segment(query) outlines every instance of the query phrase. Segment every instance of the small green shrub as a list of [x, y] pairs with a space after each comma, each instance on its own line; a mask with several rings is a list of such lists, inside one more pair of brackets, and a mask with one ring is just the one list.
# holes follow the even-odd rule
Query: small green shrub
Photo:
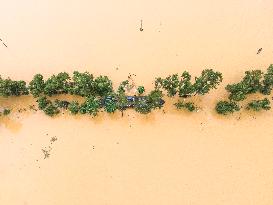
[[45, 81], [44, 83], [43, 76], [40, 74], [36, 74], [33, 79], [29, 84], [28, 89], [29, 87], [30, 92], [35, 98], [41, 96], [39, 95], [43, 94], [45, 86]]
[[45, 114], [51, 116], [51, 117], [58, 114], [60, 111], [58, 108], [58, 107], [51, 103], [49, 103], [43, 110]]
[[246, 108], [246, 109], [251, 110], [258, 111], [265, 110], [269, 110], [271, 109], [270, 102], [267, 98], [262, 99], [264, 100], [254, 100], [249, 103], [248, 104]]
[[233, 113], [240, 110], [240, 109], [239, 105], [234, 102], [230, 101], [219, 101], [216, 106], [216, 110], [218, 114], [226, 115], [232, 113]]
[[196, 105], [192, 102], [186, 102], [178, 101], [178, 102], [173, 105], [175, 105], [177, 109], [182, 110], [180, 109], [185, 109], [191, 112], [196, 111], [198, 109]]
[[75, 114], [74, 115], [78, 113], [80, 109], [80, 106], [78, 102], [77, 101], [73, 101], [69, 104], [68, 109], [71, 113], [71, 114]]
[[145, 90], [144, 86], [138, 86], [137, 90], [139, 95], [140, 93], [140, 95], [144, 93], [145, 91]]
[[84, 103], [80, 106], [79, 112], [82, 114], [89, 114], [93, 116], [97, 116], [97, 115], [99, 111], [100, 105], [99, 100], [94, 97], [88, 97]]

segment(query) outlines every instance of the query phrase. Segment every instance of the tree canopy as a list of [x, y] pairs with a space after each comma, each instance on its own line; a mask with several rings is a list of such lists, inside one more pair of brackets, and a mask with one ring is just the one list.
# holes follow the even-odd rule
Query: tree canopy
[[[157, 109], [161, 109], [165, 102], [163, 99], [164, 95], [171, 97], [177, 97], [184, 100], [178, 100], [174, 105], [179, 110], [184, 109], [192, 112], [197, 110], [198, 106], [186, 98], [190, 98], [194, 96], [202, 96], [209, 93], [212, 89], [216, 89], [223, 79], [222, 74], [211, 69], [204, 69], [199, 76], [193, 79], [189, 72], [185, 71], [180, 74], [172, 74], [165, 77], [157, 77], [154, 82], [155, 86], [153, 90], [145, 93], [145, 88], [141, 85], [136, 87], [131, 77], [120, 83], [118, 87], [114, 90], [112, 81], [108, 77], [103, 75], [95, 76], [87, 72], [74, 71], [71, 76], [66, 72], [61, 72], [50, 76], [46, 79], [42, 74], [36, 74], [28, 84], [24, 81], [11, 80], [10, 78], [3, 79], [0, 75], [0, 96], [5, 97], [26, 95], [30, 94], [37, 100], [38, 108], [51, 117], [63, 111], [67, 110], [72, 114], [89, 114], [96, 117], [100, 111], [103, 110], [108, 113], [113, 113], [117, 111], [123, 111], [129, 108], [134, 108], [138, 113], [147, 114]], [[273, 65], [270, 65], [265, 72], [258, 70], [252, 70], [246, 71], [241, 81], [233, 84], [228, 84], [225, 88], [228, 93], [228, 100], [222, 100], [217, 103], [215, 108], [217, 113], [225, 115], [238, 111], [243, 107], [240, 102], [245, 100], [249, 95], [256, 93], [260, 95], [270, 95], [273, 88]], [[253, 100], [245, 106], [246, 109], [255, 111], [270, 110], [270, 101], [266, 98], [263, 99]], [[70, 101], [64, 100], [60, 100], [61, 94], [66, 94], [78, 96], [79, 100]], [[131, 91], [136, 92], [131, 95]], [[4, 111], [8, 114], [10, 112]]]

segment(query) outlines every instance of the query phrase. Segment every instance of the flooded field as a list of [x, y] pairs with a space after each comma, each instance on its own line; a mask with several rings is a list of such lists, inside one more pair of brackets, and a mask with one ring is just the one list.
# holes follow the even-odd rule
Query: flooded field
[[29, 105], [37, 105], [32, 96], [0, 98], [0, 105], [12, 107], [13, 111], [10, 116], [0, 116], [0, 204], [15, 205], [49, 204], [80, 205], [94, 204], [99, 205], [170, 204], [174, 205], [189, 204], [199, 205], [208, 204], [252, 204], [267, 205], [273, 203], [273, 127], [273, 110], [256, 114], [244, 110], [233, 115], [225, 117], [217, 115], [213, 108], [218, 100], [228, 98], [224, 88], [227, 83], [237, 82], [247, 69], [266, 69], [273, 61], [273, 2], [269, 0], [209, 1], [192, 1], [134, 1], [53, 1], [38, 2], [33, 0], [20, 1], [12, 0], [1, 4], [0, 23], [0, 37], [5, 44], [0, 46], [0, 76], [30, 81], [35, 73], [40, 73], [47, 76], [64, 71], [71, 73], [75, 70], [88, 71], [96, 75], [108, 75], [116, 86], [130, 74], [135, 74], [134, 81], [148, 90], [153, 88], [152, 82], [157, 77], [187, 70], [194, 76], [199, 74], [204, 68], [211, 68], [222, 72], [224, 78], [219, 88], [202, 97], [193, 98], [203, 108], [197, 113], [179, 112], [174, 108], [172, 99], [168, 99], [163, 110], [156, 111], [146, 116], [139, 114], [132, 110], [112, 115], [101, 113], [95, 118], [87, 116], [74, 116], [64, 113], [52, 118], [45, 115], [41, 112], [27, 109]]

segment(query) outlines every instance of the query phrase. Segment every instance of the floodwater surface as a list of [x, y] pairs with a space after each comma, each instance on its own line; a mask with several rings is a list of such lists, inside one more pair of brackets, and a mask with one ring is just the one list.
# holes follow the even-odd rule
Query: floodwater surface
[[217, 115], [213, 109], [219, 99], [226, 99], [225, 84], [239, 81], [246, 69], [266, 69], [273, 61], [273, 2], [269, 0], [242, 0], [218, 1], [214, 0], [128, 1], [123, 0], [113, 1], [76, 1], [50, 0], [41, 2], [32, 0], [19, 1], [11, 0], [1, 3], [0, 22], [0, 37], [7, 47], [0, 43], [0, 76], [30, 81], [34, 74], [40, 73], [46, 76], [63, 71], [71, 73], [75, 70], [88, 71], [97, 75], [108, 75], [116, 85], [130, 74], [135, 74], [134, 80], [136, 84], [145, 86], [148, 91], [153, 88], [152, 81], [157, 77], [187, 70], [194, 76], [199, 74], [204, 68], [213, 68], [223, 73], [224, 80], [218, 89], [202, 97], [197, 97], [193, 100], [202, 108], [198, 113], [179, 112], [175, 110], [172, 104], [174, 99], [167, 100], [165, 108], [145, 116], [136, 113], [130, 110], [122, 117], [120, 113], [109, 115], [101, 112], [97, 118], [86, 116], [72, 116], [65, 113], [53, 118], [48, 117], [39, 111], [28, 110], [16, 111], [36, 103], [32, 96], [0, 98], [0, 104], [12, 107], [14, 111], [8, 116], [0, 118], [0, 204], [11, 205], [87, 205], [91, 204], [102, 205], [160, 205], [170, 204], [174, 205], [189, 204], [195, 205], [214, 204], [228, 205], [235, 204], [246, 205], [253, 204], [266, 205], [273, 204], [273, 111], [256, 113], [244, 111], [225, 117]]

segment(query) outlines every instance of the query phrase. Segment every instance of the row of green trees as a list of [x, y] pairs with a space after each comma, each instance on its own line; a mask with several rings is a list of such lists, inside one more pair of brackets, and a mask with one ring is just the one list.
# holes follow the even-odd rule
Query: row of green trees
[[[163, 96], [176, 97], [180, 99], [173, 105], [178, 109], [185, 109], [191, 112], [198, 110], [198, 106], [193, 102], [192, 97], [197, 95], [202, 96], [209, 93], [212, 89], [216, 89], [223, 79], [222, 74], [211, 69], [206, 69], [201, 72], [200, 76], [194, 78], [194, 81], [187, 70], [181, 74], [174, 74], [164, 77], [155, 78], [154, 89], [147, 94], [143, 85], [136, 88], [135, 96], [127, 96], [127, 90], [132, 87], [128, 79], [122, 82], [115, 91], [112, 81], [106, 76], [101, 76], [95, 77], [91, 74], [87, 72], [82, 72], [75, 71], [72, 76], [65, 72], [53, 75], [46, 79], [40, 74], [36, 74], [28, 85], [25, 81], [14, 81], [9, 78], [5, 79], [0, 77], [0, 96], [6, 97], [15, 96], [27, 95], [31, 94], [37, 101], [39, 109], [44, 111], [47, 115], [52, 116], [60, 113], [61, 109], [68, 110], [73, 114], [89, 114], [95, 117], [102, 109], [109, 113], [113, 113], [119, 110], [123, 115], [123, 111], [128, 108], [134, 108], [138, 113], [147, 114], [153, 110], [162, 108], [164, 103]], [[245, 75], [241, 81], [237, 83], [227, 85], [225, 88], [229, 95], [227, 100], [217, 102], [215, 109], [217, 113], [225, 115], [238, 111], [244, 107], [239, 103], [245, 100], [250, 94], [259, 93], [263, 95], [270, 95], [273, 87], [273, 65], [270, 65], [265, 74], [260, 70], [254, 70], [246, 71]], [[270, 102], [267, 97], [262, 99], [250, 101], [245, 107], [247, 109], [257, 111], [270, 109]], [[52, 100], [57, 95], [66, 94], [78, 96], [84, 99], [78, 101]]]

